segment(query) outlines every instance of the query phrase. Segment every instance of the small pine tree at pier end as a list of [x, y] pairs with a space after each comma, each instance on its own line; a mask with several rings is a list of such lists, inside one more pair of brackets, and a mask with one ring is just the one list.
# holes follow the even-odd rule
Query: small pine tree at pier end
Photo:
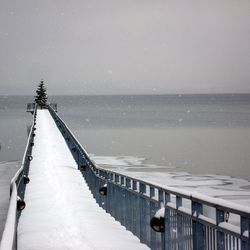
[[41, 109], [46, 108], [47, 104], [47, 98], [48, 100], [47, 95], [45, 85], [43, 80], [41, 80], [36, 91], [35, 102]]

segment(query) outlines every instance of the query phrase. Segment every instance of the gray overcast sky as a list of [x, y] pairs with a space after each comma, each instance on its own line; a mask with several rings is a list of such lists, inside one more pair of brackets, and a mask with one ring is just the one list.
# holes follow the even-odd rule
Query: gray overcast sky
[[33, 94], [41, 78], [45, 80], [49, 94], [151, 94], [215, 92], [250, 92], [250, 0], [107, 0], [10, 0], [0, 0], [0, 94]]

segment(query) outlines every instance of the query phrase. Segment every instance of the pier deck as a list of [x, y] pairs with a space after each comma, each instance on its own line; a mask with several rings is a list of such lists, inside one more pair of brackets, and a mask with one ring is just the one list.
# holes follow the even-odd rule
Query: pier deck
[[57, 127], [48, 110], [37, 110], [37, 118], [36, 133], [33, 150], [29, 173], [30, 183], [26, 186], [25, 197], [26, 207], [21, 214], [18, 225], [18, 249], [23, 250], [32, 249], [34, 250], [59, 249], [149, 249], [146, 245], [140, 243], [138, 238], [128, 231], [118, 222], [101, 208], [98, 205], [94, 199], [72, 156], [65, 141]]

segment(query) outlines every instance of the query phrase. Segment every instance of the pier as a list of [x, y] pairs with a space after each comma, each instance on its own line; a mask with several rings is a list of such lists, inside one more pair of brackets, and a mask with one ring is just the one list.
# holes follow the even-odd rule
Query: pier
[[198, 194], [193, 194], [183, 190], [172, 188], [167, 189], [150, 183], [98, 167], [90, 158], [87, 153], [55, 110], [56, 106], [49, 106], [45, 109], [41, 110], [34, 105], [30, 105], [29, 110], [33, 115], [33, 121], [21, 167], [11, 181], [11, 195], [8, 216], [0, 247], [1, 250], [14, 249], [42, 249], [154, 249], [209, 249], [239, 249], [243, 250], [250, 249], [250, 208]]
[[[18, 249], [51, 249], [51, 245], [55, 249], [147, 249], [147, 247], [139, 242], [138, 238], [128, 231], [116, 221], [96, 203], [86, 183], [83, 178], [65, 141], [52, 118], [48, 110], [37, 110], [37, 116], [36, 135], [32, 155], [33, 158], [30, 165], [29, 175], [30, 183], [26, 186], [25, 197], [26, 207], [21, 214], [18, 225], [17, 241]], [[100, 240], [96, 239], [100, 236]]]

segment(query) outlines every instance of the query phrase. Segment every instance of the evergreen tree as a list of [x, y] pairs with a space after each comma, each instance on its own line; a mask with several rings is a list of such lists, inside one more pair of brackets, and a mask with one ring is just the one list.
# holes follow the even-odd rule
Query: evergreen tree
[[42, 108], [46, 107], [47, 103], [47, 95], [45, 85], [44, 86], [44, 82], [45, 81], [41, 80], [36, 91], [37, 96], [36, 94], [35, 99], [35, 103]]

